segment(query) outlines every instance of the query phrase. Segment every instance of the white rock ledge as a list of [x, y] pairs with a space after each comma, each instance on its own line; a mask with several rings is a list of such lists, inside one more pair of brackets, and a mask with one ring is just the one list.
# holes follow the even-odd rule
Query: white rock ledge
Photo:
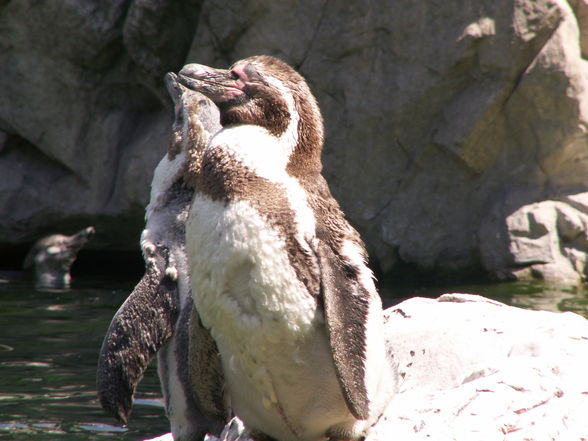
[[[399, 392], [392, 400], [385, 414], [373, 428], [366, 441], [413, 440], [503, 441], [588, 440], [588, 321], [577, 314], [526, 310], [509, 306], [480, 296], [465, 294], [445, 294], [437, 299], [412, 298], [386, 310], [386, 329], [390, 349], [398, 360], [400, 379]], [[239, 424], [233, 421], [225, 430], [221, 441], [247, 441]], [[171, 434], [154, 440], [171, 441]], [[209, 436], [210, 441], [219, 440]]]
[[576, 314], [525, 310], [508, 306], [479, 296], [463, 294], [446, 294], [437, 299], [412, 298], [386, 311], [388, 340], [399, 360], [399, 372], [404, 378], [400, 386], [400, 393], [392, 400], [386, 414], [374, 428], [367, 440], [437, 440], [491, 441], [496, 440], [588, 440], [588, 321]]

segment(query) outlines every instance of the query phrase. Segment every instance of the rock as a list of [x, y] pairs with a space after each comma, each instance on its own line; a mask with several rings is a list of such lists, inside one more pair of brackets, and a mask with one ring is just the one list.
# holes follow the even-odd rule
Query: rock
[[172, 119], [171, 105], [166, 110], [154, 95], [135, 79], [138, 71], [123, 45], [122, 32], [129, 1], [104, 3], [99, 1], [25, 2], [3, 2], [0, 8], [0, 65], [7, 67], [0, 72], [0, 129], [4, 133], [0, 159], [0, 213], [0, 243], [27, 243], [48, 230], [60, 230], [59, 226], [92, 222], [101, 233], [92, 246], [136, 249], [154, 167], [164, 152]]
[[161, 80], [167, 72], [174, 71], [183, 64], [194, 32], [194, 23], [197, 19], [198, 11], [197, 2], [190, 1], [178, 2], [171, 2], [164, 0], [133, 0], [130, 5], [123, 27], [123, 39], [125, 47], [134, 63], [138, 66], [140, 72], [135, 78], [159, 96], [165, 105], [168, 98]]
[[[588, 193], [570, 195], [559, 201], [544, 201], [523, 206], [510, 214], [506, 215], [506, 227], [502, 235], [492, 237], [492, 232], [496, 231], [495, 226], [489, 227], [490, 233], [481, 234], [481, 250], [486, 269], [501, 278], [538, 278], [551, 280], [578, 281], [585, 280], [588, 248], [587, 228], [588, 224]], [[501, 248], [496, 246], [496, 238], [504, 244]], [[496, 217], [494, 221], [503, 222]]]
[[435, 300], [415, 298], [389, 309], [387, 326], [390, 346], [399, 359], [399, 368], [405, 377], [400, 392], [392, 401], [385, 417], [366, 440], [390, 439], [391, 434], [403, 440], [435, 439], [439, 441], [457, 439], [480, 440], [517, 440], [582, 439], [588, 435], [588, 425], [581, 411], [588, 403], [588, 381], [585, 374], [588, 363], [588, 321], [573, 313], [557, 313], [519, 309], [477, 296], [462, 294], [446, 294]]
[[[588, 321], [573, 313], [555, 313], [544, 311], [531, 311], [508, 306], [479, 296], [467, 294], [445, 294], [437, 299], [413, 298], [386, 310], [386, 330], [389, 348], [398, 360], [402, 379], [399, 392], [392, 400], [385, 414], [373, 428], [366, 441], [398, 439], [405, 441], [429, 440], [532, 441], [558, 439], [585, 439], [588, 435], [588, 423], [584, 415], [588, 400]], [[234, 434], [229, 441], [250, 441], [243, 433], [231, 429], [229, 424], [225, 430]], [[210, 436], [211, 441], [219, 440]]]
[[[586, 142], [582, 106], [585, 67], [579, 53], [578, 28], [575, 16], [566, 1], [468, 3], [457, 1], [438, 3], [414, 3], [399, 11], [388, 8], [384, 2], [372, 1], [369, 5], [353, 6], [328, 3], [290, 12], [288, 20], [313, 30], [288, 40], [273, 37], [283, 25], [281, 6], [251, 0], [239, 14], [224, 14], [225, 0], [205, 4], [191, 57], [213, 65], [263, 50], [280, 55], [296, 66], [311, 82], [325, 113], [328, 135], [325, 153], [326, 174], [336, 196], [367, 241], [371, 254], [383, 269], [391, 269], [399, 260], [429, 271], [462, 271], [484, 265], [480, 257], [480, 229], [495, 205], [518, 193], [521, 205], [541, 201], [550, 192], [563, 192], [576, 186], [586, 188], [581, 177], [587, 162], [578, 156]], [[503, 212], [490, 235], [499, 231], [506, 219]], [[213, 49], [220, 46], [228, 50], [220, 54]], [[508, 249], [509, 243], [495, 244]]]
[[[326, 119], [325, 173], [334, 194], [367, 243], [373, 261], [384, 271], [394, 270], [401, 263], [428, 272], [458, 274], [476, 270], [495, 277], [584, 278], [585, 249], [564, 245], [569, 255], [540, 255], [541, 267], [529, 263], [531, 246], [511, 230], [512, 215], [552, 200], [573, 206], [567, 199], [587, 192], [588, 74], [582, 53], [586, 53], [586, 2], [582, 0], [500, 0], [493, 2], [455, 0], [414, 2], [395, 9], [382, 0], [353, 4], [304, 0], [295, 7], [266, 0], [248, 0], [237, 7], [228, 0], [195, 1], [127, 0], [116, 4], [78, 0], [60, 4], [25, 1], [1, 3], [0, 26], [0, 174], [0, 212], [0, 244], [31, 242], [45, 230], [67, 222], [92, 220], [103, 236], [94, 246], [135, 249], [152, 171], [162, 153], [172, 114], [163, 97], [163, 73], [191, 62], [222, 66], [250, 55], [264, 53], [279, 56], [299, 69], [310, 82]], [[534, 252], [553, 252], [558, 242], [542, 243]], [[554, 229], [544, 235], [552, 241], [563, 239]], [[47, 198], [41, 187], [60, 197]], [[565, 220], [544, 225], [565, 225]]]

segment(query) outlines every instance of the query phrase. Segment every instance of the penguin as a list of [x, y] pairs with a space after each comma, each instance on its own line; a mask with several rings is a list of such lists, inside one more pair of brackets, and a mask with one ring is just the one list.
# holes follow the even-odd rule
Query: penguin
[[68, 288], [71, 283], [70, 269], [77, 257], [79, 252], [95, 233], [95, 229], [92, 225], [70, 236], [59, 234], [50, 235], [39, 240], [34, 244], [25, 258], [23, 264], [23, 269], [33, 269], [36, 286], [42, 288]]
[[242, 59], [226, 70], [195, 64], [186, 65], [178, 74], [179, 83], [210, 98], [219, 109], [222, 129], [211, 138], [202, 158], [186, 228], [186, 244], [194, 305], [205, 328], [209, 330], [219, 350], [225, 384], [225, 403], [256, 438], [286, 441], [359, 440], [366, 436], [396, 390], [395, 364], [385, 348], [382, 307], [359, 233], [348, 223], [322, 175], [323, 120], [317, 103], [303, 77], [282, 60], [264, 55]]
[[[134, 393], [151, 359], [157, 354], [159, 376], [172, 435], [175, 441], [187, 441], [202, 440], [206, 433], [219, 434], [227, 418], [222, 395], [222, 373], [215, 343], [194, 314], [185, 249], [185, 224], [194, 190], [185, 180], [199, 169], [190, 169], [198, 160], [211, 135], [220, 129], [218, 111], [207, 98], [180, 85], [174, 73], [166, 76], [166, 86], [173, 101], [175, 118], [169, 150], [154, 171], [149, 204], [146, 209], [146, 226], [141, 236], [141, 249], [147, 266], [144, 276], [114, 316], [104, 338], [100, 353], [97, 374], [97, 391], [101, 405], [121, 422], [127, 424], [132, 408]], [[208, 354], [204, 366], [198, 365], [199, 359], [190, 360], [190, 345], [195, 345], [204, 353]], [[200, 383], [196, 388], [191, 383], [190, 369], [199, 372]], [[204, 390], [199, 396], [198, 389]]]

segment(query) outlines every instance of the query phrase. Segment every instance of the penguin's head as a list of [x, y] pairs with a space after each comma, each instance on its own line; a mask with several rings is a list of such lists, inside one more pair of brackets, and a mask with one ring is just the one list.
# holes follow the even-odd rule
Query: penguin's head
[[79, 252], [95, 233], [95, 228], [91, 226], [77, 232], [71, 236], [67, 236], [59, 234], [50, 235], [37, 241], [31, 249], [23, 262], [23, 269], [34, 268], [36, 283], [38, 287], [60, 288], [68, 288], [71, 280], [70, 271], [72, 265], [76, 259]]
[[169, 72], [164, 78], [166, 87], [174, 105], [174, 120], [171, 133], [171, 140], [168, 152], [168, 160], [173, 161], [178, 154], [186, 153], [191, 161], [185, 178], [189, 182], [196, 173], [201, 160], [202, 153], [210, 137], [220, 129], [218, 108], [211, 101], [201, 94], [182, 85], [178, 80], [178, 75]]
[[238, 61], [228, 69], [217, 69], [197, 64], [188, 64], [178, 73], [178, 81], [186, 87], [204, 94], [219, 107], [221, 123], [226, 129], [237, 125], [256, 125], [264, 128], [272, 135], [278, 138], [286, 138], [293, 143], [289, 166], [290, 171], [293, 175], [320, 171], [321, 167], [320, 157], [323, 143], [323, 120], [316, 101], [303, 77], [285, 62], [270, 56], [255, 56]]

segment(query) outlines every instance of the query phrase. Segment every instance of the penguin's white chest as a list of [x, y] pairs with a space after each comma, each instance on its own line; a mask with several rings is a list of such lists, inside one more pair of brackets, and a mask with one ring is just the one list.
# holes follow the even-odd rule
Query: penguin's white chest
[[323, 431], [312, 419], [319, 415], [321, 419], [319, 425], [328, 427], [343, 414], [348, 415], [337, 380], [321, 311], [317, 307], [316, 300], [310, 296], [289, 262], [285, 241], [247, 202], [223, 203], [198, 194], [193, 201], [187, 228], [186, 241], [195, 305], [205, 326], [210, 329], [220, 351], [231, 404], [239, 416], [270, 434], [289, 432], [294, 439], [299, 439], [300, 430]]
[[308, 293], [289, 263], [284, 241], [279, 235], [247, 202], [226, 203], [211, 200], [207, 196], [197, 195], [193, 202], [187, 229], [187, 249], [189, 257], [194, 301], [204, 325], [209, 328], [219, 347], [225, 361], [231, 360], [233, 370], [238, 370], [266, 395], [265, 400], [275, 401], [271, 387], [266, 384], [266, 365], [272, 362], [269, 347], [277, 345], [294, 354], [314, 330], [322, 317], [316, 306], [316, 302]]
[[302, 282], [297, 279], [294, 269], [290, 266], [284, 240], [247, 202], [226, 203], [212, 200], [198, 193], [193, 201], [186, 234], [187, 249], [190, 261], [194, 299], [205, 325], [222, 334], [218, 336], [231, 338], [233, 329], [237, 332], [263, 332], [264, 338], [269, 341], [282, 338], [289, 334], [297, 335], [306, 332], [315, 320], [316, 302], [307, 292]]

